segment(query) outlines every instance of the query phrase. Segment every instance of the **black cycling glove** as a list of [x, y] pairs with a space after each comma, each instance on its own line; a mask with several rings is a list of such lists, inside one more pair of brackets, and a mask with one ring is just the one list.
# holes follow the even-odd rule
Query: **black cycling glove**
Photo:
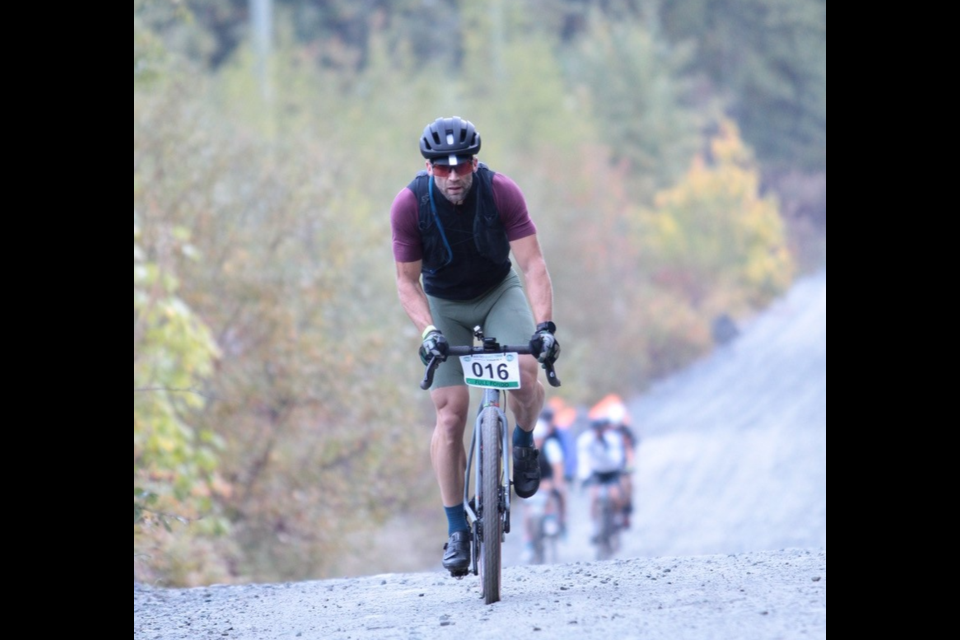
[[422, 335], [422, 344], [419, 350], [419, 356], [424, 365], [429, 364], [430, 359], [434, 356], [439, 357], [441, 362], [446, 360], [448, 352], [449, 345], [446, 339], [440, 331], [434, 326], [430, 325], [424, 331]]
[[551, 320], [537, 325], [536, 331], [533, 335], [530, 341], [530, 349], [541, 364], [553, 363], [558, 359], [561, 351], [560, 346], [555, 337], [556, 326]]

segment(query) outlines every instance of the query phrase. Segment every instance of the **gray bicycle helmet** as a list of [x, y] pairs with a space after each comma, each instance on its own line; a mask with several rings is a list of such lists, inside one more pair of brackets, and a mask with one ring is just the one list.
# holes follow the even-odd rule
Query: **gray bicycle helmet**
[[480, 136], [475, 127], [470, 121], [455, 116], [450, 118], [439, 118], [425, 127], [420, 142], [420, 149], [423, 157], [437, 164], [446, 165], [456, 165], [479, 152], [481, 145]]

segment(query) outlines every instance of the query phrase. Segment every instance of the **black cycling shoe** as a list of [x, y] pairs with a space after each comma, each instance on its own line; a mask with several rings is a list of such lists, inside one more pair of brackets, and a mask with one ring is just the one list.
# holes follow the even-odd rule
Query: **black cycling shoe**
[[540, 484], [541, 474], [539, 459], [539, 450], [535, 447], [529, 447], [513, 446], [513, 483], [516, 494], [522, 498], [529, 498], [537, 493]]
[[451, 533], [448, 543], [444, 545], [444, 552], [442, 563], [444, 568], [450, 571], [451, 575], [455, 577], [462, 577], [468, 573], [471, 556], [471, 535], [469, 530]]

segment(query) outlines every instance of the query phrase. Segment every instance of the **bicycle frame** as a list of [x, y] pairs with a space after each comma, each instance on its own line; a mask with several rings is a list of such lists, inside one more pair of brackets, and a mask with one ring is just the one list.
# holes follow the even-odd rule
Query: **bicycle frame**
[[619, 535], [620, 529], [615, 519], [616, 515], [609, 483], [600, 482], [598, 487], [597, 502], [597, 512], [596, 516], [599, 520], [599, 534], [597, 554], [597, 560], [603, 560], [611, 558], [619, 549]]

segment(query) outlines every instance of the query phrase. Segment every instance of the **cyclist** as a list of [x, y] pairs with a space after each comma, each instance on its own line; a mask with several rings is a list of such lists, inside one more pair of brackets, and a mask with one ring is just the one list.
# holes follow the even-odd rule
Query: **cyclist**
[[[473, 328], [481, 324], [486, 335], [504, 344], [529, 344], [536, 356], [520, 355], [521, 388], [510, 392], [508, 404], [514, 416], [512, 484], [518, 497], [528, 498], [536, 493], [540, 480], [540, 463], [532, 432], [546, 395], [537, 368], [557, 360], [561, 349], [555, 337], [552, 282], [523, 193], [512, 179], [477, 161], [482, 139], [473, 123], [460, 117], [438, 118], [425, 126], [418, 145], [426, 166], [395, 197], [390, 212], [397, 287], [401, 305], [421, 335], [420, 358], [425, 365], [432, 356], [442, 359], [430, 391], [437, 417], [431, 443], [431, 457], [448, 523], [448, 539], [441, 564], [455, 576], [466, 573], [470, 560], [471, 537], [462, 499], [466, 457], [463, 440], [471, 397], [458, 360], [445, 361], [449, 344], [473, 344]], [[510, 252], [523, 276], [523, 284], [510, 259]]]
[[593, 525], [591, 543], [597, 543], [600, 530], [600, 518], [598, 498], [601, 485], [606, 485], [609, 489], [611, 500], [621, 511], [623, 506], [623, 490], [621, 481], [625, 460], [625, 453], [622, 440], [613, 429], [609, 416], [605, 413], [597, 414], [593, 412], [588, 416], [591, 426], [578, 437], [578, 476], [584, 486], [590, 486], [590, 514]]
[[527, 502], [524, 511], [524, 534], [525, 546], [524, 561], [529, 562], [533, 557], [533, 541], [537, 534], [536, 528], [538, 524], [535, 516], [538, 512], [555, 517], [559, 528], [558, 532], [562, 535], [566, 527], [566, 484], [564, 480], [564, 456], [562, 446], [554, 429], [544, 417], [552, 414], [549, 410], [545, 409], [538, 420], [533, 432], [535, 446], [542, 453], [539, 457], [541, 472], [540, 486], [535, 498]]

